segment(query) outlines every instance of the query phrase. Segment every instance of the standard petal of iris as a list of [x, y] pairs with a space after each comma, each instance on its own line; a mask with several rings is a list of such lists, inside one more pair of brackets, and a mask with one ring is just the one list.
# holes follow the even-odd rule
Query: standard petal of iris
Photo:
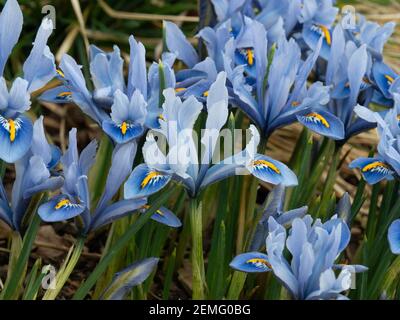
[[105, 133], [107, 133], [116, 143], [121, 144], [128, 142], [142, 135], [144, 130], [142, 126], [138, 124], [123, 123], [120, 125], [118, 125], [112, 121], [107, 120], [103, 122], [102, 127]]
[[146, 164], [141, 164], [134, 169], [124, 186], [124, 195], [125, 199], [134, 199], [142, 197], [146, 197], [150, 195], [155, 193], [161, 189], [166, 186], [171, 179], [171, 176], [160, 172], [150, 168]]
[[400, 219], [398, 219], [393, 222], [389, 228], [388, 233], [388, 238], [390, 246], [391, 251], [395, 254], [399, 255], [400, 253]]
[[4, 67], [9, 56], [13, 48], [17, 42], [21, 32], [23, 23], [23, 16], [17, 0], [8, 0], [5, 5], [1, 13], [0, 18], [0, 44], [1, 48], [0, 55], [0, 74], [3, 75]]
[[178, 59], [182, 60], [188, 67], [192, 68], [198, 61], [198, 57], [196, 51], [176, 24], [169, 22], [165, 21], [164, 25], [166, 37], [166, 43], [169, 50], [176, 55]]
[[231, 267], [236, 270], [249, 273], [255, 273], [266, 272], [271, 270], [271, 266], [268, 261], [268, 256], [265, 254], [257, 252], [251, 252], [247, 253], [241, 254], [235, 257], [230, 264], [230, 268]]
[[33, 126], [31, 122], [27, 117], [21, 115], [15, 119], [7, 119], [1, 116], [0, 117], [0, 159], [1, 159], [9, 163], [12, 163], [22, 158], [27, 152], [31, 146], [33, 130]]
[[70, 219], [75, 217], [81, 214], [86, 209], [83, 205], [71, 202], [71, 200], [67, 197], [69, 196], [61, 195], [52, 200], [40, 206], [38, 210], [38, 213], [42, 220], [46, 222], [56, 222]]
[[297, 185], [298, 181], [296, 176], [287, 166], [282, 163], [271, 158], [263, 155], [256, 155], [255, 159], [250, 162], [247, 167], [251, 174], [256, 177], [263, 181], [276, 185], [281, 184], [287, 186], [292, 186]]
[[345, 135], [344, 130], [344, 126], [341, 120], [332, 114], [328, 112], [324, 111], [313, 111], [308, 109], [303, 111], [297, 115], [298, 121], [311, 130], [317, 133], [335, 140], [340, 140], [344, 139]]
[[377, 158], [359, 158], [350, 163], [349, 168], [359, 168], [364, 178], [368, 183], [372, 185], [377, 183], [385, 179], [389, 180], [393, 180], [393, 172], [387, 164], [381, 160]]

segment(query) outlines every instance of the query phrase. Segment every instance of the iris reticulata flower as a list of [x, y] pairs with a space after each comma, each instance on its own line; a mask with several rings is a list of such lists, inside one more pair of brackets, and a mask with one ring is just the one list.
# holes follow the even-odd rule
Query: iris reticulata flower
[[[314, 221], [309, 214], [303, 218], [297, 218], [293, 220], [289, 235], [285, 228], [272, 217], [269, 218], [269, 233], [266, 240], [266, 254], [255, 252], [244, 253], [234, 258], [230, 265], [234, 269], [245, 272], [266, 272], [271, 271], [288, 291], [293, 299], [307, 300], [312, 299], [344, 299], [343, 292], [349, 289], [351, 285], [351, 273], [367, 271], [366, 267], [359, 265], [351, 265], [335, 264], [336, 259], [348, 245], [350, 238], [350, 230], [344, 221], [334, 216], [324, 224], [318, 219]], [[290, 252], [290, 259], [286, 258], [285, 248]], [[335, 269], [340, 270], [339, 275], [335, 275]]]

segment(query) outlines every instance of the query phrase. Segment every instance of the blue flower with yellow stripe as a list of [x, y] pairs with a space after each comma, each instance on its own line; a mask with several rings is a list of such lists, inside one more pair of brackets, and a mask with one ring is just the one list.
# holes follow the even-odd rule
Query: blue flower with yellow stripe
[[383, 159], [379, 158], [359, 158], [351, 162], [349, 166], [351, 168], [358, 168], [366, 181], [372, 185], [377, 183], [383, 180], [393, 180], [395, 172]]
[[141, 137], [147, 128], [157, 125], [157, 118], [160, 113], [160, 104], [159, 93], [162, 79], [165, 87], [175, 87], [175, 76], [171, 67], [175, 58], [170, 54], [163, 54], [161, 63], [153, 63], [148, 72], [146, 65], [145, 49], [142, 43], [136, 41], [134, 37], [130, 35], [129, 39], [130, 49], [130, 58], [128, 76], [125, 81], [123, 66], [124, 62], [118, 47], [114, 45], [113, 52], [106, 52], [93, 45], [90, 46], [90, 71], [94, 89], [89, 90], [80, 67], [72, 57], [66, 54], [62, 57], [59, 69], [57, 70], [58, 78], [63, 82], [60, 86], [48, 90], [41, 95], [41, 100], [56, 103], [67, 103], [72, 102], [78, 105], [84, 113], [97, 123], [115, 144], [124, 144]]
[[322, 46], [320, 52], [321, 57], [327, 60], [329, 59], [330, 52], [332, 45], [332, 27], [339, 9], [333, 5], [335, 3], [331, 0], [313, 0], [309, 1], [302, 1], [302, 6], [299, 13], [299, 21], [302, 25], [302, 37], [307, 45], [314, 50], [316, 48], [320, 38], [322, 38]]
[[15, 163], [15, 171], [16, 175], [14, 184], [12, 190], [12, 195], [10, 200], [1, 181], [0, 182], [0, 218], [14, 230], [21, 232], [27, 226], [24, 226], [24, 219], [31, 201], [34, 196], [42, 192], [58, 190], [63, 184], [63, 178], [56, 173], [54, 169], [60, 160], [60, 152], [57, 147], [48, 143], [45, 134], [43, 124], [43, 116], [33, 124], [33, 142], [30, 148], [22, 158]]
[[[96, 141], [92, 141], [80, 154], [78, 153], [76, 135], [76, 129], [72, 129], [69, 135], [69, 148], [63, 156], [61, 160], [63, 167], [63, 173], [64, 181], [59, 194], [39, 207], [38, 213], [42, 219], [47, 222], [54, 222], [66, 220], [77, 217], [81, 217], [83, 223], [82, 232], [87, 233], [102, 227], [124, 216], [137, 212], [148, 206], [146, 196], [142, 196], [129, 200], [111, 201], [118, 192], [121, 186], [129, 174], [131, 170], [136, 152], [136, 143], [133, 141], [117, 145], [114, 150], [112, 156], [112, 162], [108, 174], [104, 190], [95, 208], [92, 209], [91, 197], [88, 182], [88, 174], [90, 169], [93, 165], [95, 160], [97, 145]], [[167, 208], [161, 208], [159, 213], [155, 213], [155, 220], [172, 227], [176, 227], [180, 226], [180, 221]], [[156, 217], [157, 214], [162, 218]]]
[[204, 146], [204, 152], [200, 157], [197, 152], [192, 134], [194, 125], [203, 108], [202, 104], [192, 96], [183, 101], [175, 95], [174, 89], [168, 89], [164, 91], [165, 101], [163, 105], [163, 112], [158, 132], [166, 139], [169, 148], [167, 155], [162, 151], [153, 135], [149, 135], [143, 149], [145, 163], [136, 167], [125, 184], [124, 193], [126, 199], [134, 199], [152, 194], [163, 188], [172, 180], [182, 183], [193, 198], [203, 189], [211, 184], [244, 171], [262, 180], [273, 184], [296, 185], [297, 179], [294, 173], [284, 164], [264, 155], [257, 154], [257, 147], [260, 141], [259, 133], [254, 126], [250, 126], [252, 138], [244, 150], [215, 164], [211, 163], [216, 149], [216, 140], [228, 117], [228, 91], [225, 85], [226, 81], [226, 75], [224, 71], [217, 75], [217, 80], [212, 84], [207, 99], [207, 110], [208, 114], [201, 142]]
[[[308, 215], [302, 218], [294, 218], [289, 232], [271, 216], [268, 220], [269, 232], [266, 239], [266, 255], [255, 251], [237, 255], [229, 265], [239, 271], [252, 273], [267, 272], [272, 272], [278, 280], [288, 291], [293, 299], [302, 300], [340, 299], [347, 298], [341, 294], [350, 288], [352, 274], [369, 270], [365, 267], [360, 265], [349, 265], [337, 264], [336, 260], [347, 246], [350, 240], [350, 230], [344, 221], [334, 216], [324, 224], [319, 220], [314, 220]], [[286, 249], [290, 252], [290, 257], [285, 253]], [[335, 275], [335, 270], [340, 270], [339, 274]]]
[[146, 106], [147, 104], [139, 90], [135, 90], [130, 100], [128, 98], [121, 90], [117, 90], [114, 95], [114, 102], [111, 108], [111, 120], [107, 120], [103, 121], [102, 125], [104, 132], [110, 136], [119, 144], [123, 144], [139, 137], [144, 133], [144, 125], [147, 113]]
[[[265, 30], [260, 26], [254, 25], [258, 27], [258, 32], [254, 32], [255, 37], [254, 41], [255, 45], [254, 49], [262, 59], [258, 59], [257, 70], [257, 79], [255, 89], [246, 85], [246, 80], [240, 69], [232, 67], [233, 89], [238, 101], [238, 105], [260, 129], [264, 136], [268, 137], [277, 129], [298, 121], [313, 131], [336, 140], [342, 140], [345, 135], [344, 125], [341, 120], [326, 107], [330, 100], [329, 87], [323, 85], [320, 81], [307, 86], [307, 80], [318, 58], [322, 42], [321, 38], [314, 52], [309, 55], [305, 62], [301, 58], [301, 49], [294, 40], [281, 39], [278, 43], [272, 62], [269, 67], [269, 73], [266, 72], [268, 63], [267, 59], [268, 47], [262, 35]], [[232, 61], [232, 56], [226, 55], [227, 65]]]
[[[6, 162], [11, 163], [18, 161], [27, 153], [30, 148], [32, 140], [33, 129], [31, 120], [24, 113], [29, 110], [31, 105], [30, 94], [42, 87], [55, 76], [55, 70], [54, 57], [50, 51], [46, 44], [49, 37], [52, 31], [52, 22], [46, 18], [43, 20], [36, 36], [33, 47], [23, 66], [23, 76], [17, 78], [13, 81], [10, 89], [8, 91], [6, 81], [3, 77], [4, 68], [11, 52], [17, 42], [21, 32], [23, 21], [22, 13], [17, 1], [13, 0], [8, 0], [3, 9], [0, 16], [0, 117], [0, 159]], [[10, 26], [13, 26], [13, 31], [9, 30]]]
[[359, 168], [365, 180], [370, 184], [374, 184], [384, 180], [392, 180], [400, 176], [400, 151], [398, 142], [400, 138], [399, 116], [400, 112], [400, 94], [394, 94], [395, 106], [387, 112], [374, 112], [362, 106], [357, 106], [355, 110], [359, 117], [371, 123], [377, 124], [380, 141], [378, 147], [378, 153], [377, 157], [371, 158], [359, 158], [350, 163], [350, 168]]

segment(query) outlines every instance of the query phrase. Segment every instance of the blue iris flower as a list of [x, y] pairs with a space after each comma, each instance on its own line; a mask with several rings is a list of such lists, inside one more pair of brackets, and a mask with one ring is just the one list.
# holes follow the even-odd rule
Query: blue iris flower
[[[154, 123], [155, 112], [159, 109], [158, 92], [160, 84], [160, 75], [158, 71], [158, 64], [153, 64], [148, 75], [146, 65], [144, 46], [132, 36], [129, 38], [130, 48], [130, 59], [127, 83], [125, 83], [123, 71], [123, 60], [117, 45], [109, 54], [94, 46], [90, 46], [90, 71], [94, 86], [93, 92], [89, 91], [80, 67], [73, 58], [68, 55], [64, 55], [60, 64], [59, 77], [62, 81], [62, 85], [47, 91], [41, 96], [41, 100], [60, 103], [72, 101], [76, 104], [91, 118], [102, 127], [105, 133], [117, 144], [121, 144], [133, 141], [142, 135], [147, 127]], [[165, 62], [163, 66], [166, 86], [175, 85], [174, 76], [170, 67], [175, 59], [169, 55], [164, 55]]]
[[63, 183], [63, 178], [57, 175], [54, 171], [55, 167], [59, 161], [61, 153], [57, 147], [48, 143], [45, 136], [43, 125], [43, 118], [41, 117], [33, 124], [33, 142], [31, 147], [22, 159], [18, 160], [15, 164], [16, 178], [12, 190], [12, 197], [9, 198], [1, 181], [0, 182], [0, 218], [8, 224], [13, 230], [22, 231], [24, 219], [32, 197], [42, 192], [57, 190]]
[[203, 107], [201, 103], [192, 96], [183, 101], [177, 96], [172, 88], [164, 91], [165, 101], [163, 105], [164, 111], [160, 120], [161, 129], [159, 131], [165, 138], [168, 144], [169, 151], [166, 156], [160, 149], [153, 135], [149, 135], [143, 149], [143, 153], [146, 163], [136, 167], [126, 183], [124, 189], [126, 199], [133, 199], [147, 196], [156, 192], [166, 186], [172, 179], [183, 184], [191, 196], [196, 196], [200, 190], [211, 184], [236, 174], [240, 170], [246, 170], [261, 180], [274, 184], [297, 185], [297, 179], [294, 173], [285, 165], [271, 158], [255, 153], [260, 139], [258, 132], [254, 126], [250, 127], [252, 138], [245, 149], [237, 154], [215, 164], [211, 165], [220, 131], [226, 122], [228, 115], [228, 92], [226, 86], [226, 74], [221, 72], [211, 87], [207, 99], [207, 109], [208, 115], [205, 127], [205, 133], [201, 140], [204, 147], [204, 152], [200, 160], [196, 148], [196, 144], [193, 138], [193, 127]]
[[[247, 76], [246, 81], [250, 84], [254, 84], [257, 76], [256, 71], [256, 67], [258, 58], [254, 48], [254, 33], [259, 31], [260, 28], [266, 29], [262, 24], [245, 16], [240, 15], [234, 20], [229, 20], [222, 24], [214, 28], [206, 27], [200, 30], [197, 36], [205, 43], [208, 52], [208, 56], [205, 60], [201, 61], [195, 49], [185, 37], [181, 30], [174, 24], [170, 22], [165, 22], [164, 25], [166, 37], [166, 44], [169, 50], [176, 55], [177, 58], [185, 63], [190, 69], [178, 71], [176, 75], [177, 79], [177, 83], [176, 87], [177, 93], [185, 98], [191, 95], [195, 95], [199, 99], [204, 101], [210, 86], [215, 80], [217, 72], [226, 71], [223, 53], [228, 42], [233, 39], [234, 55], [231, 61], [237, 66], [243, 66]], [[268, 29], [268, 34], [264, 31], [260, 37], [261, 41], [265, 35], [266, 43], [271, 45], [286, 35], [281, 24], [275, 24]], [[230, 92], [231, 86], [229, 81], [227, 85]], [[228, 73], [228, 80], [233, 81], [229, 77]]]
[[15, 78], [9, 90], [3, 76], [5, 65], [13, 48], [16, 44], [21, 32], [23, 21], [22, 13], [17, 1], [13, 0], [8, 0], [5, 5], [0, 15], [0, 130], [0, 159], [9, 163], [12, 163], [22, 158], [28, 151], [31, 145], [33, 131], [32, 122], [24, 113], [29, 110], [31, 105], [30, 94], [42, 87], [56, 75], [55, 70], [54, 57], [50, 51], [46, 44], [49, 37], [52, 31], [52, 24], [50, 20], [46, 18], [43, 20], [36, 36], [33, 47], [23, 66], [23, 77]]
[[[324, 224], [319, 220], [313, 221], [312, 217], [308, 215], [303, 218], [297, 218], [293, 220], [291, 229], [288, 234], [285, 228], [272, 217], [268, 218], [269, 232], [266, 242], [266, 254], [255, 252], [242, 254], [234, 258], [230, 265], [234, 269], [245, 272], [266, 272], [271, 271], [288, 291], [293, 299], [307, 300], [324, 299], [346, 299], [342, 292], [350, 289], [352, 274], [356, 272], [365, 272], [367, 268], [360, 265], [350, 265], [336, 264], [335, 261], [347, 246], [350, 239], [350, 230], [344, 221], [334, 216]], [[290, 261], [286, 258], [285, 249], [289, 251], [291, 255]], [[337, 277], [334, 270], [341, 270]]]
[[[395, 103], [393, 108], [384, 112], [374, 112], [362, 106], [357, 106], [355, 110], [359, 116], [369, 122], [377, 124], [380, 141], [378, 147], [378, 155], [372, 158], [359, 158], [350, 163], [349, 168], [359, 168], [365, 180], [370, 184], [375, 184], [383, 180], [388, 180], [399, 179], [400, 173], [400, 128], [399, 124], [400, 104], [400, 94], [394, 92], [394, 99]], [[395, 254], [400, 254], [400, 220], [395, 220], [388, 229], [388, 238], [391, 251]]]
[[400, 95], [395, 93], [395, 107], [386, 112], [374, 112], [362, 106], [357, 106], [356, 111], [359, 117], [378, 126], [378, 131], [380, 139], [378, 147], [378, 156], [371, 158], [359, 158], [350, 163], [350, 168], [359, 168], [365, 180], [370, 184], [374, 184], [386, 179], [387, 180], [392, 180], [400, 175], [400, 150], [399, 146], [400, 134], [399, 119], [398, 115], [400, 114]]
[[374, 101], [376, 94], [379, 90], [375, 84], [372, 69], [375, 62], [369, 52], [366, 44], [359, 46], [351, 40], [346, 40], [344, 31], [340, 25], [337, 25], [332, 34], [332, 46], [326, 68], [321, 73], [326, 86], [331, 87], [330, 94], [331, 98], [327, 106], [327, 111], [339, 119], [342, 125], [344, 130], [342, 135], [335, 138], [342, 144], [353, 136], [370, 129], [377, 125], [355, 115], [354, 110], [358, 103], [367, 107]]
[[299, 21], [302, 25], [302, 38], [311, 49], [315, 49], [321, 36], [323, 40], [320, 52], [320, 56], [327, 60], [329, 57], [332, 44], [332, 26], [336, 18], [338, 12], [338, 8], [334, 7], [334, 1], [330, 0], [304, 0], [298, 16]]
[[[123, 200], [112, 203], [111, 201], [129, 174], [131, 170], [136, 152], [136, 143], [133, 142], [117, 145], [113, 152], [112, 159], [112, 164], [108, 173], [106, 184], [103, 193], [94, 210], [91, 209], [91, 200], [88, 183], [88, 174], [90, 169], [94, 163], [97, 146], [97, 142], [93, 141], [78, 155], [76, 135], [76, 129], [71, 129], [69, 136], [69, 147], [67, 151], [61, 159], [64, 175], [64, 181], [60, 195], [56, 196], [46, 203], [39, 207], [38, 213], [42, 219], [47, 222], [55, 222], [65, 220], [80, 216], [83, 222], [83, 227], [82, 232], [87, 233], [103, 226], [115, 220], [141, 209], [145, 206], [147, 201], [144, 197], [134, 200]], [[164, 215], [168, 223], [172, 219], [169, 225], [179, 226], [180, 224], [176, 217], [168, 213]], [[161, 208], [155, 215], [155, 220], [159, 220], [158, 215], [163, 215], [165, 209]]]
[[176, 80], [175, 89], [177, 95], [185, 99], [191, 96], [195, 96], [200, 101], [205, 102], [211, 85], [216, 79], [218, 72], [223, 70], [223, 63], [221, 53], [225, 44], [229, 39], [231, 35], [225, 27], [221, 27], [214, 31], [212, 28], [206, 28], [200, 31], [199, 36], [204, 38], [208, 51], [209, 55], [205, 60], [201, 61], [194, 47], [192, 46], [178, 26], [173, 23], [165, 21], [164, 24], [166, 38], [165, 39], [168, 50], [184, 63], [190, 69], [184, 69], [176, 72], [175, 76]]
[[231, 65], [230, 73], [233, 80], [233, 91], [239, 101], [238, 105], [260, 129], [265, 137], [270, 136], [276, 129], [297, 121], [314, 131], [337, 140], [344, 139], [344, 127], [340, 119], [331, 113], [326, 106], [329, 101], [329, 87], [325, 86], [320, 82], [315, 82], [311, 86], [307, 86], [307, 79], [313, 68], [318, 57], [320, 48], [322, 44], [322, 39], [320, 39], [319, 45], [316, 49], [304, 62], [301, 58], [301, 50], [294, 39], [287, 40], [283, 38], [277, 43], [277, 47], [267, 75], [268, 54], [266, 41], [263, 36], [259, 36], [263, 31], [262, 25], [254, 35], [254, 49], [259, 59], [256, 67], [257, 71], [257, 80], [255, 89], [246, 85], [244, 77], [239, 67], [234, 68], [232, 62], [232, 51], [227, 48], [226, 63]]

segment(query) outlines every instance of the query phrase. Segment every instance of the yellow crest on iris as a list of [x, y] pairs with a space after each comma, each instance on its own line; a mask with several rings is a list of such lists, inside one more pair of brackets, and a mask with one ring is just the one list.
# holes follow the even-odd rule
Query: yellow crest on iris
[[307, 118], [311, 118], [323, 124], [326, 128], [330, 128], [330, 125], [328, 121], [321, 115], [315, 112], [311, 112], [305, 116]]
[[150, 171], [145, 177], [142, 182], [141, 185], [142, 190], [144, 188], [154, 179], [156, 179], [162, 176], [162, 174], [156, 171]]
[[69, 199], [62, 199], [56, 204], [55, 209], [58, 210], [67, 206], [72, 203], [70, 201]]
[[246, 261], [246, 263], [256, 265], [256, 266], [259, 265], [263, 265], [270, 269], [272, 269], [272, 267], [270, 263], [264, 259], [260, 258], [252, 258], [254, 259], [250, 259]]
[[388, 166], [384, 163], [380, 161], [376, 161], [367, 165], [362, 168], [362, 172], [366, 172], [379, 168], [385, 169], [385, 170], [389, 169]]
[[274, 171], [275, 173], [280, 174], [280, 170], [272, 163], [266, 160], [255, 160], [252, 162], [253, 166], [258, 167], [268, 168]]
[[322, 34], [323, 34], [326, 41], [329, 46], [331, 45], [332, 41], [330, 31], [328, 28], [322, 25], [318, 25], [318, 26], [322, 32]]
[[15, 121], [11, 119], [8, 120], [9, 129], [10, 141], [13, 142], [14, 142], [14, 141], [16, 137], [16, 128]]
[[128, 124], [126, 122], [122, 122], [121, 126], [120, 127], [122, 135], [125, 135], [127, 131], [128, 127]]
[[393, 77], [389, 75], [385, 75], [385, 77], [389, 84], [392, 84], [394, 82], [394, 78]]

